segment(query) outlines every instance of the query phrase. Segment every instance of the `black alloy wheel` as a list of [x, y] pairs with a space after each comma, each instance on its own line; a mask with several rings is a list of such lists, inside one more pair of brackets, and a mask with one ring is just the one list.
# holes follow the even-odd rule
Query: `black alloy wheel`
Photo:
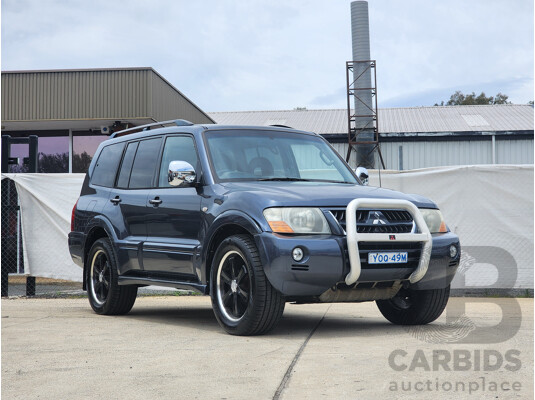
[[90, 275], [91, 279], [90, 286], [91, 293], [94, 300], [98, 305], [102, 306], [105, 302], [108, 296], [111, 282], [111, 270], [106, 253], [102, 250], [98, 250], [93, 256], [91, 263], [91, 268]]
[[226, 253], [219, 266], [217, 277], [217, 294], [219, 302], [223, 305], [221, 311], [228, 319], [234, 322], [238, 322], [244, 315], [249, 305], [251, 297], [251, 281], [250, 276], [245, 265], [245, 261], [237, 251], [231, 251]]
[[108, 238], [100, 238], [94, 242], [88, 254], [86, 268], [86, 278], [89, 302], [92, 308], [97, 314], [114, 315], [125, 314], [129, 312], [134, 305], [137, 295], [137, 286], [133, 285], [118, 285], [118, 268], [113, 246], [111, 242]]
[[256, 244], [251, 236], [242, 234], [228, 237], [219, 244], [211, 264], [210, 279], [210, 289], [212, 304], [215, 316], [221, 326], [229, 333], [235, 335], [257, 335], [265, 333], [273, 329], [281, 319], [284, 310], [285, 300], [281, 293], [272, 287], [265, 273]]

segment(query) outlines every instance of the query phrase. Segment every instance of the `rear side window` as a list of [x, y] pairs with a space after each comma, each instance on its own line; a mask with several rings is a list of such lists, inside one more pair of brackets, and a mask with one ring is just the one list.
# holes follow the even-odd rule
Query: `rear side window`
[[122, 188], [128, 188], [131, 170], [138, 145], [138, 142], [133, 142], [128, 145], [121, 166], [119, 174], [117, 183], [117, 187]]
[[109, 187], [113, 187], [117, 170], [125, 144], [123, 143], [118, 143], [104, 147], [100, 154], [91, 178], [91, 183], [95, 185]]
[[135, 155], [128, 188], [148, 188], [152, 186], [152, 182], [157, 164], [159, 160], [159, 152], [162, 139], [160, 138], [156, 138], [154, 139], [144, 140], [139, 143], [137, 151]]

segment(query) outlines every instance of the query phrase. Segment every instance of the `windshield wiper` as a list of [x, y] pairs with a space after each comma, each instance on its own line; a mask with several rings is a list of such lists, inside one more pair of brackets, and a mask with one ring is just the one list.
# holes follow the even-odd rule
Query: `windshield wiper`
[[289, 177], [275, 177], [271, 178], [261, 178], [256, 180], [259, 181], [291, 181], [312, 182], [316, 182], [335, 183], [350, 184], [354, 184], [356, 183], [345, 181], [330, 180], [316, 179], [308, 179]]
[[271, 178], [265, 178], [257, 179], [257, 181], [304, 181], [308, 182], [312, 180], [308, 179], [298, 178], [286, 177], [275, 177]]

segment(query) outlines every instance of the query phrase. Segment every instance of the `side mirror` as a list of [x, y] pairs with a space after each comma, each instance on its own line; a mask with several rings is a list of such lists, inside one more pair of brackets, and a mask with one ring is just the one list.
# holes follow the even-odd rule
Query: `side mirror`
[[369, 176], [368, 171], [366, 168], [362, 167], [358, 167], [355, 171], [358, 177], [364, 186], [369, 184]]
[[171, 161], [169, 165], [168, 176], [168, 181], [169, 185], [177, 187], [183, 185], [184, 183], [191, 184], [195, 182], [196, 178], [196, 174], [193, 166], [187, 162], [183, 161]]

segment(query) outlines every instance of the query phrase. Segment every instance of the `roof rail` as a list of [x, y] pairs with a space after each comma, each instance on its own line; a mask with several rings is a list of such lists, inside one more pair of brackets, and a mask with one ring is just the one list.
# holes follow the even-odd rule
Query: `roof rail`
[[295, 128], [289, 126], [278, 124], [273, 124], [268, 126], [276, 127], [280, 127], [284, 128], [295, 129]]
[[177, 119], [175, 120], [171, 120], [159, 122], [152, 123], [131, 128], [115, 132], [110, 136], [110, 139], [128, 134], [135, 133], [139, 131], [143, 131], [150, 130], [151, 127], [156, 126], [161, 126], [163, 127], [167, 125], [186, 126], [190, 126], [194, 124], [189, 121], [181, 119]]

